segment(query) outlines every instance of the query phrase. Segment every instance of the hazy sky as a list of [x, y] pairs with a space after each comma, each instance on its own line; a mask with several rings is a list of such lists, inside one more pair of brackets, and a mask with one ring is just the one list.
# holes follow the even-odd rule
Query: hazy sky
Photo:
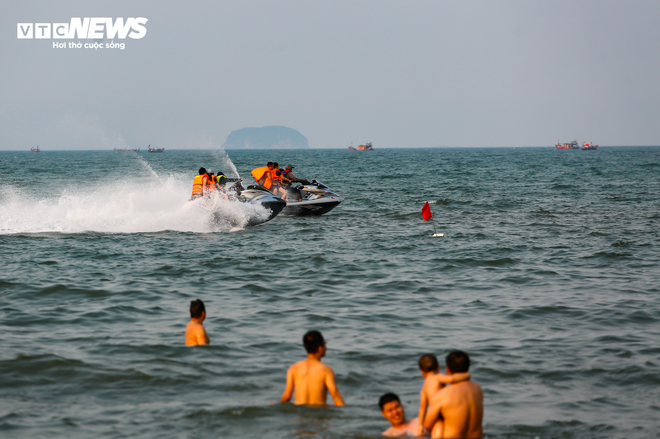
[[[488, 146], [541, 146], [574, 139], [608, 145], [660, 145], [660, 2], [656, 0], [386, 1], [243, 0], [239, 1], [2, 1], [0, 8], [0, 150], [23, 150], [38, 144], [44, 149], [104, 149], [119, 147], [209, 148], [223, 144], [231, 130], [281, 124], [299, 130], [314, 148], [338, 148], [371, 141], [375, 147]], [[123, 40], [126, 49], [54, 49], [53, 41], [94, 42], [90, 40], [17, 39], [17, 23], [68, 23], [72, 17], [147, 17], [145, 38]]]

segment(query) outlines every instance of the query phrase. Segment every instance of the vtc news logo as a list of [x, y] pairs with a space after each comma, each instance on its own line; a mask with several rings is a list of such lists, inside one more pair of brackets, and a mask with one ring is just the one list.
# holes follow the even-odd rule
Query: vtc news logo
[[128, 37], [134, 39], [141, 39], [146, 35], [147, 31], [145, 25], [148, 19], [143, 17], [129, 18], [124, 21], [124, 18], [116, 18], [113, 23], [113, 18], [101, 17], [103, 18], [86, 17], [84, 18], [76, 17], [71, 19], [69, 23], [17, 23], [17, 39], [99, 39], [105, 38], [110, 39], [124, 39]]

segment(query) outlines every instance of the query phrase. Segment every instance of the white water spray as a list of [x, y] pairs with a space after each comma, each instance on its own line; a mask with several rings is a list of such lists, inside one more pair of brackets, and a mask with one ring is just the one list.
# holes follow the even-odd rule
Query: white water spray
[[200, 233], [241, 230], [252, 217], [267, 218], [268, 212], [261, 206], [223, 200], [198, 200], [190, 203], [190, 183], [185, 176], [158, 177], [146, 181], [138, 175], [121, 180], [99, 183], [95, 188], [84, 182], [71, 186], [57, 194], [42, 197], [18, 188], [7, 186], [0, 188], [0, 234], [33, 233], [83, 233], [87, 232], [110, 233], [138, 233], [166, 231], [196, 232]]

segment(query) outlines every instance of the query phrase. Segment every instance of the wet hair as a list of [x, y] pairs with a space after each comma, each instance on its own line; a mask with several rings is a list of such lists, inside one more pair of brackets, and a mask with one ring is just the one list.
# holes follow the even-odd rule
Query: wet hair
[[449, 353], [446, 358], [446, 364], [452, 373], [457, 373], [466, 372], [469, 370], [470, 362], [468, 354], [460, 350], [456, 350]]
[[198, 172], [200, 176], [201, 175], [206, 174], [207, 172], [205, 168], [203, 167], [201, 167]]
[[400, 404], [400, 401], [399, 396], [393, 393], [389, 392], [384, 394], [379, 398], [380, 399], [378, 403], [381, 411], [385, 410], [384, 409], [385, 404], [390, 403], [388, 402], [398, 401]]
[[323, 346], [325, 342], [322, 335], [319, 331], [313, 330], [307, 332], [303, 337], [303, 344], [307, 353], [313, 354], [317, 353], [319, 349]]
[[423, 354], [418, 361], [419, 369], [424, 372], [429, 372], [436, 371], [439, 367], [437, 359], [435, 355], [431, 354]]
[[205, 306], [203, 302], [199, 299], [195, 299], [197, 300], [191, 301], [190, 308], [190, 312], [191, 318], [200, 318], [202, 314], [202, 312], [205, 312]]

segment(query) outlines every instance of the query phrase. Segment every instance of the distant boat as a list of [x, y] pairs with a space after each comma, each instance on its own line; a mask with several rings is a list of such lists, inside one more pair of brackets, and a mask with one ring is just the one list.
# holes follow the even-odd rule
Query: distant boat
[[161, 153], [163, 152], [165, 148], [152, 148], [149, 144], [148, 148], [148, 152], [153, 153]]
[[38, 145], [35, 147], [31, 147], [31, 152], [40, 152], [40, 149]]
[[359, 145], [357, 149], [352, 146], [352, 145], [348, 147], [349, 150], [354, 151], [373, 151], [374, 149], [371, 142], [369, 142], [364, 145]]
[[597, 149], [599, 145], [595, 145], [591, 142], [592, 143], [586, 143], [584, 141], [581, 149], [584, 150], [595, 150]]
[[566, 143], [562, 144], [559, 143], [554, 146], [558, 149], [566, 150], [571, 149], [579, 149], [578, 142], [575, 140], [570, 143]]

